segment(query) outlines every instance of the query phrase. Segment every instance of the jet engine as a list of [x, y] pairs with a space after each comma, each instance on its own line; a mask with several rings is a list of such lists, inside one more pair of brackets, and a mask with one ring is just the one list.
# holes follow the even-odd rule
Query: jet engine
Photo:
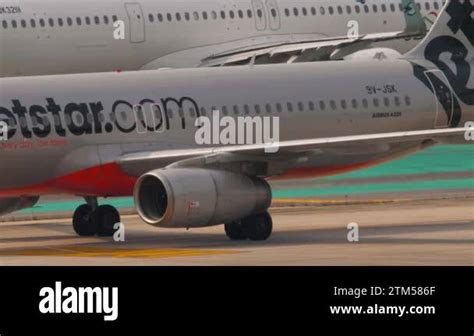
[[38, 201], [39, 200], [39, 196], [33, 196], [32, 197], [28, 197], [6, 198], [0, 198], [0, 215], [4, 215], [15, 211], [34, 206]]
[[135, 205], [141, 218], [150, 225], [161, 227], [174, 228], [205, 227], [234, 221], [248, 216], [266, 211], [271, 204], [271, 188], [265, 180], [225, 171], [194, 168], [171, 168], [154, 170], [141, 176], [137, 181], [134, 190]]

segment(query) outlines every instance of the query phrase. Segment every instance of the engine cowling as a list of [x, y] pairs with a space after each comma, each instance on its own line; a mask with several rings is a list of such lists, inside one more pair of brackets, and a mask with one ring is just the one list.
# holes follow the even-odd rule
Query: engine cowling
[[34, 206], [38, 201], [39, 200], [39, 196], [33, 196], [32, 197], [28, 197], [6, 198], [0, 198], [0, 215], [4, 215], [9, 213]]
[[137, 180], [134, 190], [135, 205], [140, 216], [144, 221], [153, 226], [173, 228], [205, 227], [224, 223], [240, 219], [256, 213], [264, 212], [270, 205], [272, 199], [270, 186], [265, 180], [231, 172], [207, 169], [191, 168], [172, 168], [168, 169], [158, 169], [145, 174]]

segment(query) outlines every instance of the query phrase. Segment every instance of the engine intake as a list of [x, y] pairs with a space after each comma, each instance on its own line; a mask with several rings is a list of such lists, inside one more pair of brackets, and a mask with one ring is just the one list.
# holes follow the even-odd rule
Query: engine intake
[[256, 213], [264, 212], [270, 205], [272, 199], [270, 186], [265, 180], [225, 171], [193, 168], [172, 168], [155, 170], [141, 176], [136, 183], [134, 190], [134, 199], [138, 213], [143, 220], [153, 226], [173, 228], [203, 227], [220, 224], [240, 219]]

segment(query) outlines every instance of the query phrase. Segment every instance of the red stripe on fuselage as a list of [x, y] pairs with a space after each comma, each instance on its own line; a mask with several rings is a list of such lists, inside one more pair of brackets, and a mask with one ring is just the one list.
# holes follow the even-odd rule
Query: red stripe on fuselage
[[136, 178], [128, 175], [123, 172], [118, 165], [114, 163], [93, 167], [50, 180], [50, 181], [26, 187], [4, 190], [0, 190], [0, 197], [7, 197], [27, 195], [69, 194], [84, 196], [128, 196], [132, 194]]
[[[0, 197], [30, 196], [58, 194], [69, 194], [81, 196], [130, 196], [133, 192], [133, 188], [137, 178], [130, 176], [123, 172], [119, 166], [115, 163], [110, 163], [104, 165], [93, 167], [53, 179], [47, 182], [25, 187], [5, 190], [0, 190]], [[342, 166], [336, 166], [313, 168], [300, 168], [290, 169], [281, 175], [269, 178], [271, 180], [281, 180], [305, 178], [312, 178], [338, 174], [372, 166], [385, 160], [375, 160], [368, 162], [360, 163]]]

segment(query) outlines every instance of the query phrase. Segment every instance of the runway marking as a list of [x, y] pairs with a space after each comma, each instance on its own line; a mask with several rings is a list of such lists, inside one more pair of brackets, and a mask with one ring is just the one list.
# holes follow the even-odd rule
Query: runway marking
[[78, 257], [82, 258], [99, 257], [126, 258], [164, 258], [181, 257], [204, 256], [218, 255], [239, 253], [239, 251], [233, 250], [212, 250], [190, 249], [116, 249], [108, 248], [86, 247], [71, 248], [69, 247], [63, 247], [59, 248], [47, 248], [25, 249], [19, 250], [19, 249], [4, 251], [0, 251], [0, 256], [14, 256], [37, 257]]
[[370, 200], [357, 201], [341, 200], [318, 199], [305, 199], [293, 198], [291, 199], [274, 199], [272, 203], [297, 203], [320, 204], [348, 204], [356, 203], [371, 204], [375, 204], [394, 203], [403, 201], [402, 199]]

